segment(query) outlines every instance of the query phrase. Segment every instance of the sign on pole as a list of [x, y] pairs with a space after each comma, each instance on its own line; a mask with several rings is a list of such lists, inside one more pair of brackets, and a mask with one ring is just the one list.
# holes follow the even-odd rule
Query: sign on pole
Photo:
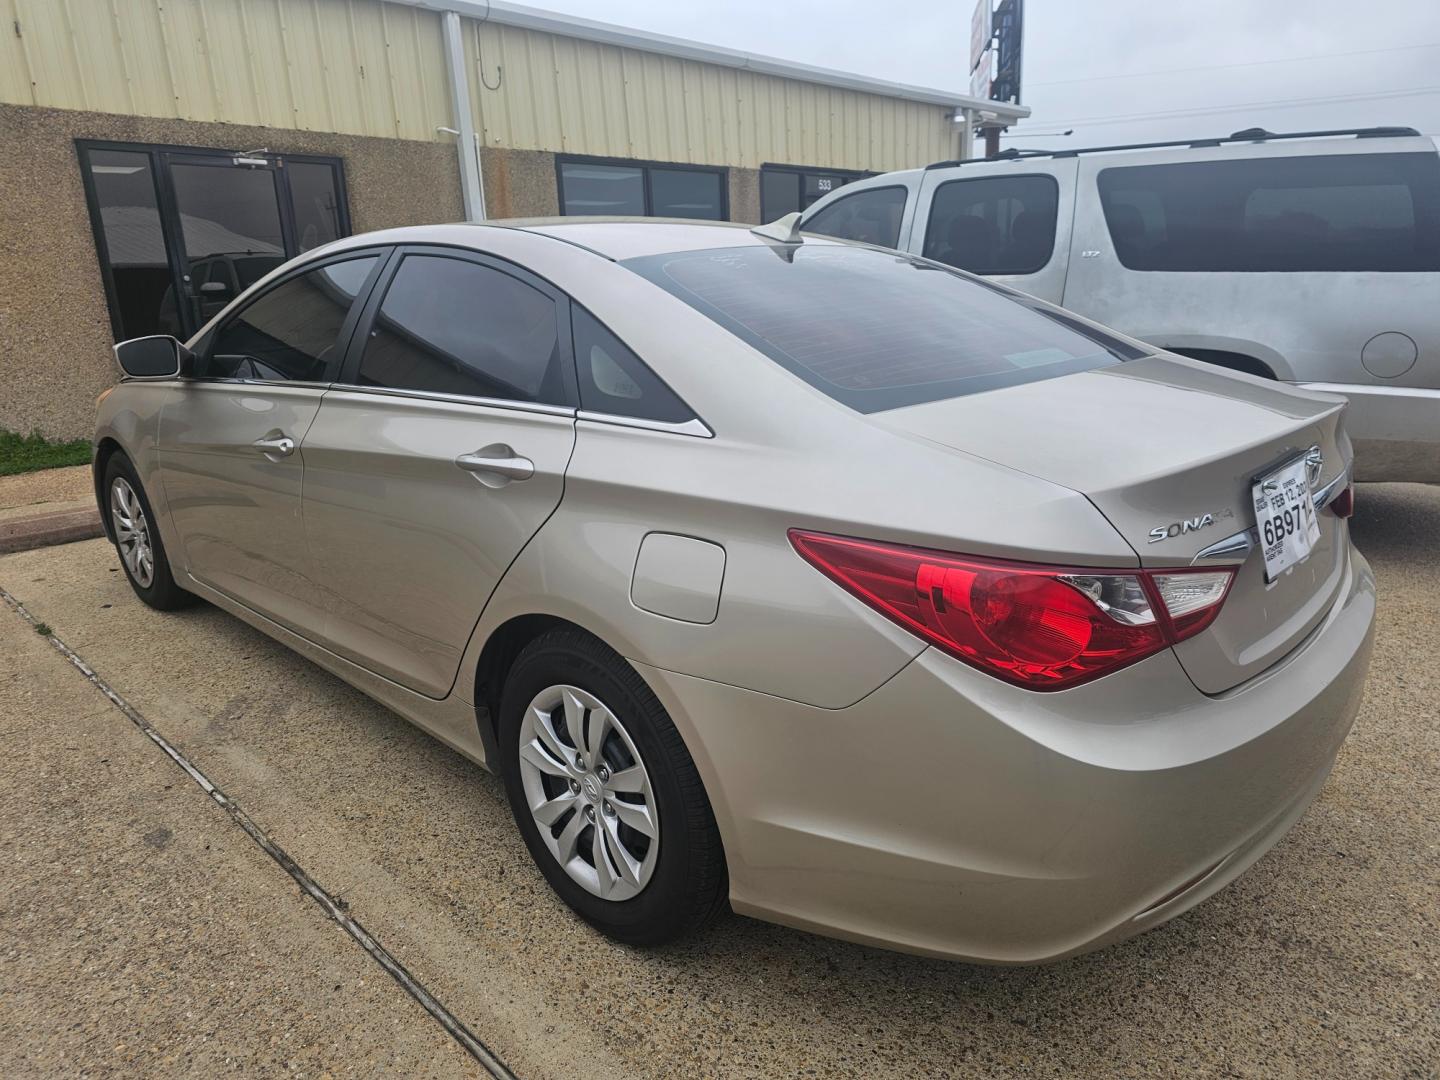
[[975, 70], [989, 49], [992, 35], [992, 0], [977, 0], [972, 16], [971, 29], [970, 70]]
[[971, 73], [969, 91], [971, 97], [986, 99], [990, 98], [992, 73], [992, 53], [987, 50], [982, 56], [980, 61]]

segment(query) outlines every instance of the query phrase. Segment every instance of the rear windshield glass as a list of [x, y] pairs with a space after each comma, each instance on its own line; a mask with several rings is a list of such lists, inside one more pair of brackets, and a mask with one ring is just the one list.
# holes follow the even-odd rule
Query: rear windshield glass
[[1109, 231], [1121, 264], [1134, 271], [1231, 272], [1372, 271], [1409, 272], [1440, 270], [1440, 155], [1408, 152], [1390, 154], [1299, 156], [1109, 168], [1099, 172], [1098, 188]]
[[624, 264], [695, 308], [829, 396], [858, 411], [867, 413], [965, 395], [1095, 368], [1142, 355], [1122, 342], [1080, 330], [1015, 296], [926, 261], [868, 248], [812, 243], [790, 250], [777, 246], [713, 249], [628, 259]]

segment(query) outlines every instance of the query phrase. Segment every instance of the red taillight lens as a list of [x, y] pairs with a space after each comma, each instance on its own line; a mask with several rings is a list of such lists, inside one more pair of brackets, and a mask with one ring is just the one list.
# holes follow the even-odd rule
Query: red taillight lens
[[1215, 617], [1233, 579], [1233, 570], [1111, 571], [1051, 567], [962, 556], [933, 550], [792, 530], [790, 541], [803, 558], [862, 601], [932, 644], [990, 674], [1028, 688], [1050, 690], [1073, 686], [1131, 664], [1205, 628]]
[[1346, 487], [1341, 493], [1331, 500], [1329, 507], [1337, 517], [1344, 519], [1351, 517], [1354, 511], [1354, 489], [1353, 484]]

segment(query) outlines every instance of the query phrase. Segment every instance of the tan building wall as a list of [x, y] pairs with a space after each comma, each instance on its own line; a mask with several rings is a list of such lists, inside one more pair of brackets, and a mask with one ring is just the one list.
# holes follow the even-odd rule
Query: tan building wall
[[[440, 16], [436, 11], [374, 0], [5, 0], [5, 30], [0, 35], [0, 102], [177, 119], [452, 143], [437, 127], [454, 127]], [[474, 119], [483, 147], [757, 168], [765, 162], [886, 172], [955, 156], [959, 144], [953, 106], [824, 84], [466, 17], [461, 24]]]
[[463, 219], [454, 145], [269, 128], [0, 105], [0, 194], [0, 427], [27, 432], [34, 428], [51, 437], [78, 437], [90, 434], [95, 395], [115, 381], [111, 326], [74, 140], [80, 138], [215, 148], [267, 147], [274, 152], [332, 155], [343, 159], [354, 231]]
[[959, 140], [951, 107], [838, 88], [467, 18], [463, 22], [475, 124], [484, 145], [670, 162], [757, 167], [768, 162], [854, 170], [890, 171], [955, 157]]

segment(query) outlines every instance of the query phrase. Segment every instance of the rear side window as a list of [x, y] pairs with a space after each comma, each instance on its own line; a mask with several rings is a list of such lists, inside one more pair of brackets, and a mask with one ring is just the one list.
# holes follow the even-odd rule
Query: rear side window
[[923, 251], [925, 256], [974, 273], [990, 275], [1009, 274], [1021, 275], [1037, 272], [1049, 262], [1054, 249], [1059, 185], [1048, 174], [953, 180], [940, 185], [933, 196]]
[[557, 307], [550, 296], [502, 271], [467, 260], [436, 255], [407, 255], [388, 287], [365, 346], [357, 380], [360, 385], [554, 404], [567, 403], [561, 372]]
[[862, 190], [843, 197], [820, 210], [806, 221], [804, 231], [893, 248], [898, 247], [900, 227], [908, 191], [903, 185]]
[[1098, 183], [1103, 212], [1119, 259], [1129, 269], [1151, 271], [1271, 272], [1327, 271], [1440, 271], [1440, 155], [1429, 153], [1386, 154], [1302, 156], [1110, 168], [1099, 172]]
[[[279, 381], [328, 381], [338, 360], [339, 337], [351, 307], [378, 259], [374, 255], [332, 263], [280, 283], [261, 294], [217, 331], [197, 366], [197, 376], [210, 378], [234, 378]], [[209, 267], [209, 280], [228, 281], [228, 264], [218, 259]]]
[[585, 309], [576, 304], [572, 308], [572, 327], [581, 406], [584, 411], [671, 423], [683, 423], [695, 418], [694, 413], [626, 346], [607, 328]]
[[783, 257], [770, 247], [742, 247], [675, 253], [627, 260], [624, 264], [695, 308], [819, 390], [858, 411], [867, 413], [959, 396], [1105, 366], [1139, 354], [1122, 343], [1086, 333], [1083, 324], [997, 288], [928, 262], [892, 252], [820, 242], [805, 243]]

